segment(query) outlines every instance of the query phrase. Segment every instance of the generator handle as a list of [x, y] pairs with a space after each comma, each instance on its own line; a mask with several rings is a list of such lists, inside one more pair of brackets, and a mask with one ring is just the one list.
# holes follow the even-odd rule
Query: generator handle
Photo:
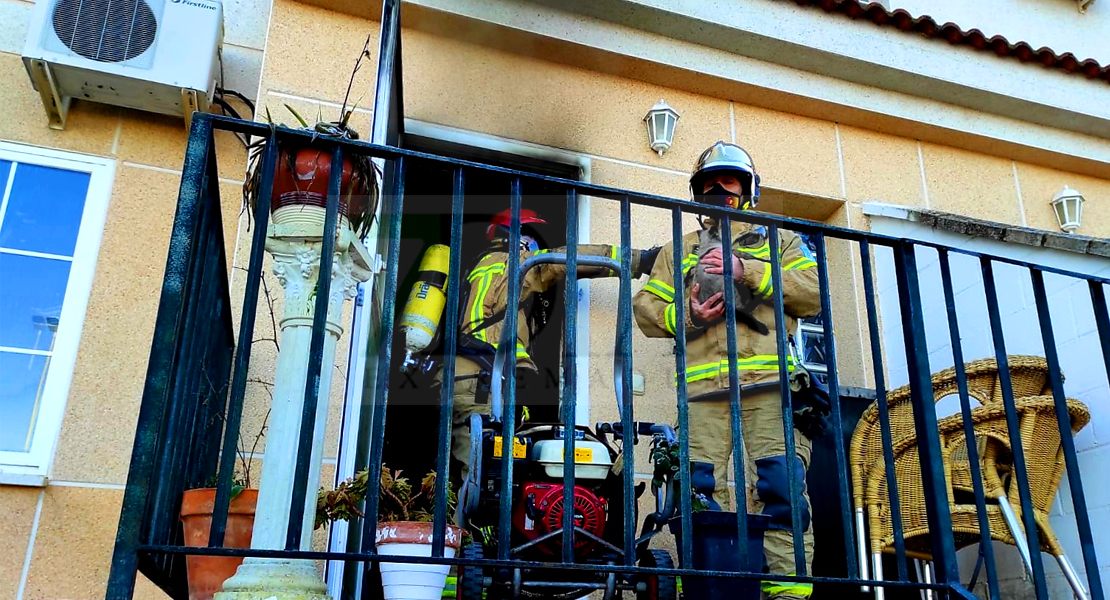
[[[515, 368], [516, 358], [515, 332], [506, 327], [502, 327], [501, 333], [494, 360], [491, 381], [491, 415], [494, 421], [503, 422], [504, 373], [507, 368]], [[567, 264], [567, 257], [565, 253], [543, 253], [530, 256], [521, 262], [517, 275], [517, 280], [508, 282], [510, 286], [520, 287], [525, 275], [531, 268], [545, 264]], [[620, 272], [620, 263], [612, 258], [589, 255], [578, 255], [577, 262], [580, 267], [603, 267], [615, 272]], [[620, 381], [618, 381], [618, 399], [620, 396]]]

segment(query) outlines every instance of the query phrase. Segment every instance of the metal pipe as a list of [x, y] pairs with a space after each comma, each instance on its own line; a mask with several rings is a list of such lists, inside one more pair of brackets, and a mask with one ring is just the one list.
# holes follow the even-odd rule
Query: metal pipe
[[1030, 550], [1023, 530], [1019, 522], [1007, 497], [1004, 494], [999, 496], [998, 504], [1011, 534], [1015, 540], [1015, 544], [1018, 550], [1022, 560], [1024, 569], [1027, 574], [1032, 574], [1032, 562]]
[[[923, 578], [924, 583], [930, 584], [934, 583], [934, 575], [931, 561], [918, 560], [918, 562], [924, 577]], [[935, 600], [936, 595], [933, 589], [923, 589], [925, 600]]]
[[[879, 581], [883, 580], [882, 552], [875, 552], [872, 553], [873, 575], [873, 579]], [[885, 600], [885, 587], [881, 586], [874, 586], [874, 592], [875, 600]]]
[[[857, 533], [857, 547], [860, 566], [860, 576], [864, 579], [870, 577], [867, 555], [865, 528], [865, 511], [863, 507], [856, 507], [855, 512]], [[871, 588], [865, 585], [861, 587], [861, 592], [870, 594]]]
[[1089, 600], [1088, 596], [1078, 575], [1075, 571], [1064, 553], [1055, 557], [1065, 577], [1072, 589], [1077, 600]]

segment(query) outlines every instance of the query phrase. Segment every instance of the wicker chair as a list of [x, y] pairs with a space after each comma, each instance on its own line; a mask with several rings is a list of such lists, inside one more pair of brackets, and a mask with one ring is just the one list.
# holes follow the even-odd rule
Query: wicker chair
[[[862, 532], [864, 527], [864, 479], [870, 477], [872, 467], [878, 466], [880, 471], [876, 476], [885, 477], [885, 468], [882, 458], [882, 436], [877, 402], [863, 413], [854, 431], [849, 449], [857, 529]], [[1007, 358], [1016, 397], [1043, 394], [1048, 388], [1048, 365], [1043, 357], [1014, 355]], [[969, 396], [986, 405], [1001, 401], [997, 362], [993, 359], [981, 359], [964, 364]], [[895, 449], [908, 438], [916, 439], [909, 386], [904, 386], [886, 394], [890, 421], [890, 431]], [[935, 373], [932, 379], [934, 402], [957, 392], [956, 372], [954, 367]], [[966, 449], [962, 466], [953, 469], [953, 487], [965, 491], [972, 491], [970, 469], [966, 462]], [[866, 571], [869, 558], [862, 534], [859, 541], [861, 567]]]
[[[1035, 396], [1015, 400], [1035, 516], [1040, 535], [1041, 550], [1056, 558], [1078, 598], [1087, 598], [1049, 523], [1049, 515], [1063, 472], [1062, 450], [1053, 396]], [[1015, 507], [1009, 499], [1017, 497], [1017, 486], [1012, 474], [1012, 455], [1003, 405], [993, 403], [973, 409], [972, 418], [977, 442], [983, 450], [981, 457], [985, 494], [989, 503], [986, 512], [992, 539], [1017, 546], [1027, 567], [1031, 560], [1020, 521], [1020, 506]], [[895, 446], [894, 459], [907, 556], [931, 561], [931, 545], [916, 440], [910, 435]], [[955, 545], [958, 549], [979, 543], [979, 515], [971, 492], [961, 490], [954, 485], [954, 466], [968, 463], [962, 415], [957, 414], [938, 421], [938, 428], [946, 477]], [[869, 529], [869, 545], [873, 559], [893, 550], [894, 539], [884, 464], [873, 465], [865, 482], [863, 493]], [[1068, 399], [1073, 434], [1089, 423], [1089, 412], [1081, 402]], [[881, 579], [881, 560], [875, 560], [875, 579]]]
[[[854, 431], [850, 447], [850, 457], [857, 530], [863, 532], [865, 519], [864, 481], [876, 477], [885, 478], [885, 464], [882, 459], [882, 437], [877, 402], [864, 412]], [[1044, 357], [1015, 355], [1007, 358], [1015, 397], [1043, 394], [1048, 389], [1049, 371]], [[969, 396], [984, 405], [999, 403], [1002, 399], [996, 359], [988, 358], [965, 363], [964, 367]], [[887, 398], [890, 420], [890, 431], [894, 448], [898, 448], [916, 439], [910, 387], [904, 386], [888, 393]], [[935, 373], [932, 378], [934, 402], [958, 392], [955, 367]], [[949, 478], [956, 489], [969, 492], [973, 489], [965, 449], [961, 463], [950, 471]], [[863, 533], [859, 537], [860, 563], [866, 577], [870, 558]], [[879, 472], [871, 473], [876, 467]]]

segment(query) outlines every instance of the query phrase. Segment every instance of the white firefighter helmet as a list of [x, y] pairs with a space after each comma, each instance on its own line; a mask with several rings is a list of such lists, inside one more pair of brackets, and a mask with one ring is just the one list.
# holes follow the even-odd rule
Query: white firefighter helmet
[[741, 183], [743, 193], [739, 199], [738, 206], [733, 206], [744, 210], [753, 208], [758, 204], [760, 192], [760, 178], [756, 171], [751, 155], [740, 146], [719, 141], [704, 151], [698, 159], [690, 179], [691, 192], [695, 201], [708, 204], [723, 204], [719, 199], [703, 194], [703, 183], [709, 175], [722, 172], [730, 172], [735, 174]]

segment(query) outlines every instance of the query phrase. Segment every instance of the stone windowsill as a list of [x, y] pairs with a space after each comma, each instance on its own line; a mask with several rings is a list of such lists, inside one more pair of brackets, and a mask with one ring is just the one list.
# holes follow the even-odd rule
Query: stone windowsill
[[1110, 257], [1110, 239], [1090, 237], [1042, 230], [976, 219], [944, 212], [872, 202], [863, 204], [863, 213], [870, 216], [881, 216], [908, 220], [937, 229], [958, 234], [1036, 247], [1041, 247], [1103, 257]]

